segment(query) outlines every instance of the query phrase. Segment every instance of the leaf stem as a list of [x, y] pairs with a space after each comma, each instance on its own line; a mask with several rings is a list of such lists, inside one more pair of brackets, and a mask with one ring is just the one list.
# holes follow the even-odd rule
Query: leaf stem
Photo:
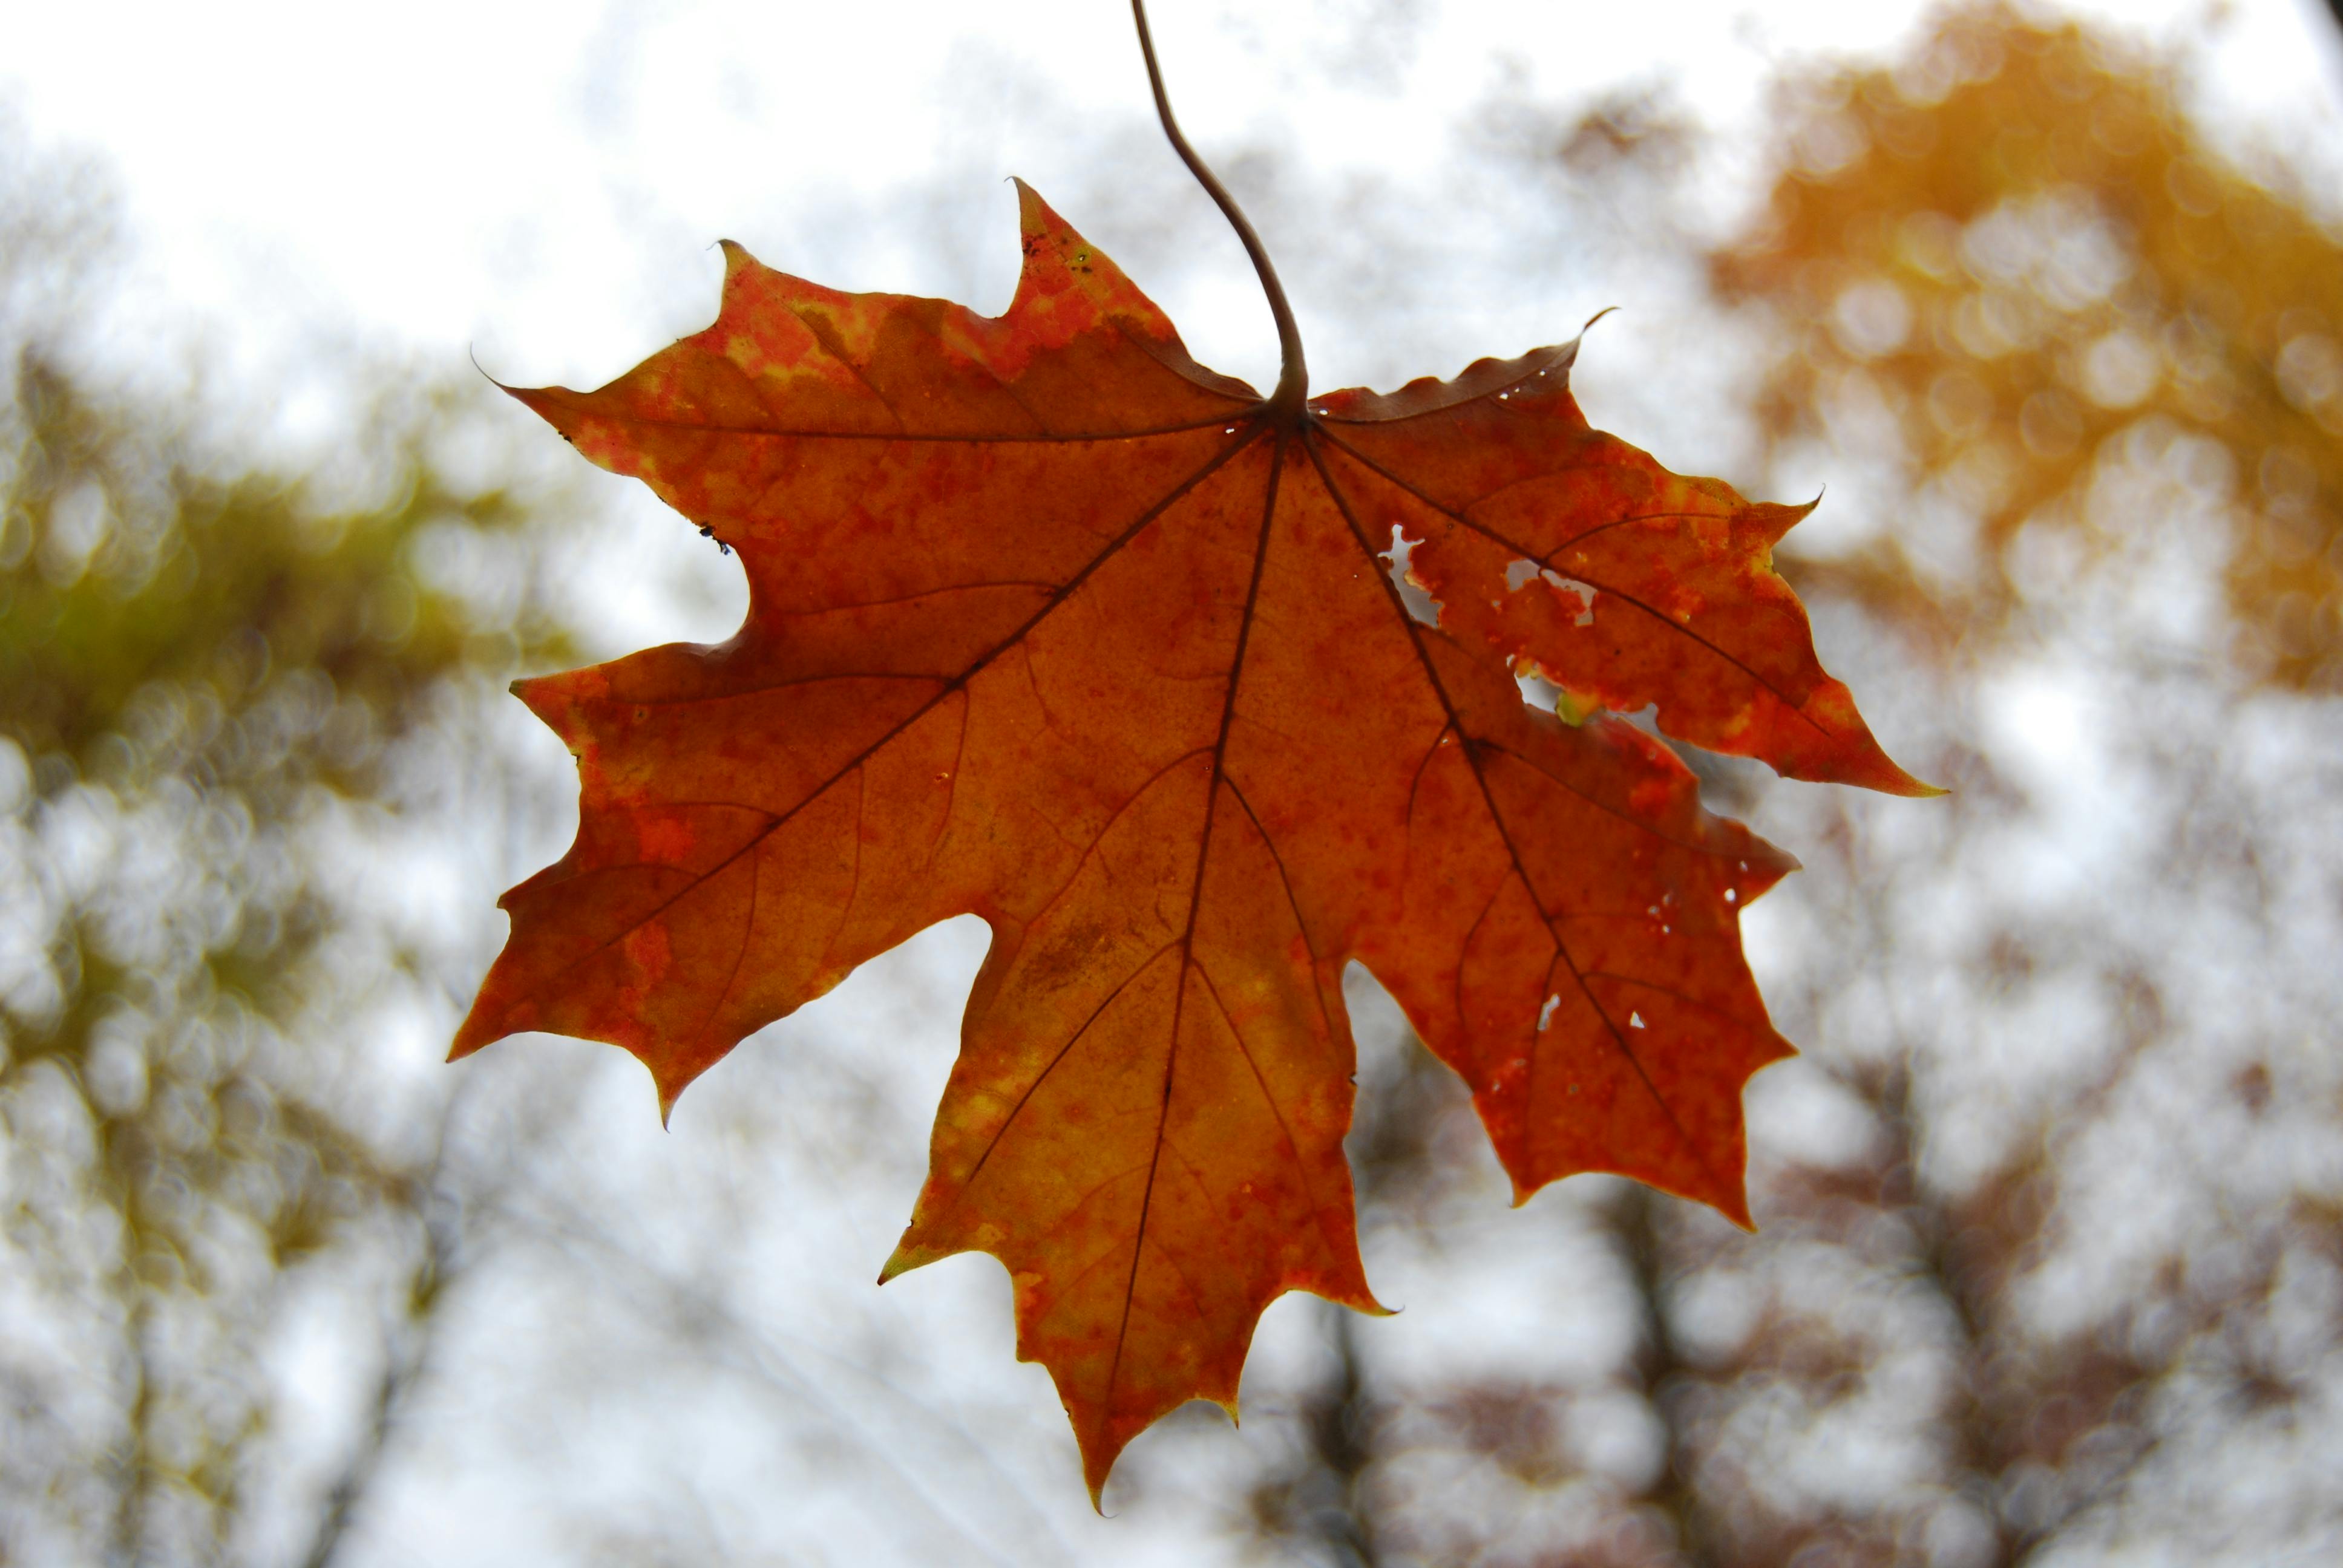
[[1282, 365], [1280, 380], [1265, 406], [1270, 415], [1298, 420], [1307, 397], [1307, 376], [1302, 342], [1295, 318], [1274, 268], [1259, 236], [1232, 195], [1202, 160], [1180, 130], [1167, 95], [1142, 0], [1132, 0], [1132, 11], [1160, 122], [1174, 151], [1231, 223], [1259, 276], [1279, 332]]

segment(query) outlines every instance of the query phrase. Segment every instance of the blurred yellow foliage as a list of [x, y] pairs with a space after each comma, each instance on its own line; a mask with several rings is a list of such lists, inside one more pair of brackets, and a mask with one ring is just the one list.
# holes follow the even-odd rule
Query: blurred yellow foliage
[[2343, 236], [2297, 196], [2250, 178], [2212, 149], [2183, 113], [2177, 67], [2076, 22], [2051, 26], [2000, 4], [1942, 12], [1916, 50], [1893, 67], [1844, 67], [1791, 82], [1782, 95], [1791, 160], [1759, 227], [1715, 258], [1715, 279], [1729, 300], [1772, 307], [1788, 331], [1763, 381], [1758, 410], [1775, 453], [1837, 427], [1844, 450], [1852, 405], [1899, 437], [1906, 479], [1976, 526], [1975, 548], [1939, 549], [1925, 563], [1892, 534], [1820, 568], [1878, 605], [1949, 631], [1992, 624], [2026, 593], [2029, 523], [2090, 555], [2151, 518], [2094, 483], [2154, 452], [2236, 529], [2225, 550], [2227, 599], [2240, 624], [2233, 650], [2251, 678], [2314, 689], [2343, 682]]

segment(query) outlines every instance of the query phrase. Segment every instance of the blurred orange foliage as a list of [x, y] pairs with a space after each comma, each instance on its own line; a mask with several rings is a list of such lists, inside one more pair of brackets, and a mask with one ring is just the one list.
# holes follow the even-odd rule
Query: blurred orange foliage
[[2091, 556], [2144, 518], [2097, 482], [2144, 453], [2187, 449], [2187, 484], [2234, 520], [2225, 560], [2237, 657], [2252, 678], [2297, 688], [2334, 689], [2343, 669], [2343, 234], [2276, 176], [2260, 182], [2221, 157], [2181, 112], [2185, 82], [2177, 65], [2074, 24], [2039, 25], [2003, 4], [1946, 12], [1918, 49], [1895, 66], [1847, 66], [1792, 81], [1783, 90], [1793, 156], [1760, 227], [1715, 258], [1715, 279], [1729, 300], [1774, 307], [1790, 330], [1765, 374], [1756, 407], [1775, 454], [1823, 433], [1832, 409], [1885, 410], [1916, 488], [1932, 488], [1978, 528], [1976, 551], [1950, 570], [1883, 538], [1823, 568], [1879, 607], [1924, 608], [1940, 633], [1993, 624], [2024, 595], [2029, 524]]

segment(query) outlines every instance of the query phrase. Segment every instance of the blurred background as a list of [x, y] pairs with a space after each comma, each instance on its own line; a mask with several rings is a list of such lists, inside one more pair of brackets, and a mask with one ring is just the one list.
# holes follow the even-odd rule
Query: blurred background
[[1610, 1178], [1573, 1178], [1517, 1211], [1461, 1091], [1357, 970], [1362, 1100], [1351, 1146], [1380, 1322], [1291, 1296], [1264, 1318], [1240, 1428], [1192, 1406], [1132, 1445], [1094, 1516], [1047, 1375], [1013, 1361], [1007, 1279], [977, 1256], [870, 1285], [910, 1208], [982, 929], [940, 927], [744, 1045], [659, 1122], [648, 1075], [608, 1047], [528, 1037], [447, 1068], [444, 1046], [505, 930], [495, 895], [561, 852], [574, 827], [575, 770], [504, 682], [659, 640], [727, 636], [744, 602], [738, 567], [638, 488], [589, 469], [482, 377], [595, 387], [713, 315], [720, 236], [822, 282], [1005, 304], [1017, 264], [1009, 174], [1021, 174], [1168, 307], [1203, 361], [1268, 385], [1275, 342], [1238, 247], [1160, 142], [1122, 8], [668, 5], [42, 6], [0, 0], [0, 1562], [61, 1564], [720, 1563], [2328, 1564], [2343, 1553], [2343, 29], [2322, 0], [2042, 5], [1797, 3], [1159, 5], [1165, 66], [1186, 127], [1251, 209], [1295, 296], [1320, 387], [1396, 382], [1565, 337], [1605, 306], [1578, 374], [1594, 423], [1766, 499], [1825, 498], [1781, 559], [1889, 749], [1952, 797], [1889, 801], [1695, 758], [1710, 797], [1805, 861], [1745, 923], [1777, 1023], [1805, 1051], [1750, 1088], [1755, 1233]]

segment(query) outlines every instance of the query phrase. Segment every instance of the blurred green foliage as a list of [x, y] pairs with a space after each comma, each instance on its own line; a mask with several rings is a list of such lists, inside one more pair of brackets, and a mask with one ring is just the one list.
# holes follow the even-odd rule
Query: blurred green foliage
[[[14, 352], [0, 377], [0, 1123], [6, 1177], [0, 1260], [12, 1332], [0, 1359], [0, 1559], [216, 1561], [236, 1557], [277, 1411], [265, 1360], [291, 1296], [287, 1271], [365, 1231], [409, 1261], [408, 1312], [423, 1311], [440, 1268], [428, 1235], [429, 1136], [374, 1113], [367, 1000], [412, 968], [397, 928], [374, 920], [340, 873], [418, 793], [417, 768], [496, 772], [495, 759], [468, 754], [461, 717], [504, 676], [568, 659], [568, 639], [540, 591], [542, 486], [516, 487], [514, 464], [478, 445], [489, 388], [456, 378], [416, 391], [377, 367], [351, 364], [346, 383], [380, 386], [325, 475], [291, 471], [264, 424], [115, 387], [91, 370], [73, 274], [96, 258], [58, 174], [0, 144], [0, 344]], [[309, 1555], [322, 1561], [340, 1526], [334, 1504]]]
[[[31, 756], [56, 753], [100, 765], [105, 737], [128, 739], [150, 720], [146, 709], [166, 692], [217, 704], [223, 723], [235, 721], [284, 680], [324, 677], [336, 702], [356, 702], [393, 729], [412, 719], [419, 697], [447, 675], [558, 656], [562, 634], [541, 616], [506, 624], [484, 623], [477, 603], [437, 586], [417, 572], [417, 540], [449, 528], [510, 536], [529, 520], [530, 509], [502, 487], [463, 491], [434, 467], [420, 430], [396, 433], [390, 493], [353, 509], [319, 512], [286, 477], [264, 471], [216, 473], [195, 469], [153, 437], [149, 411], [97, 400], [58, 369], [30, 357], [18, 366], [0, 558], [0, 728]], [[366, 790], [369, 748], [346, 734], [318, 757], [320, 776], [340, 789]], [[426, 410], [424, 425], [457, 418], [464, 399], [443, 392]], [[151, 760], [167, 768], [182, 759], [158, 753]]]

